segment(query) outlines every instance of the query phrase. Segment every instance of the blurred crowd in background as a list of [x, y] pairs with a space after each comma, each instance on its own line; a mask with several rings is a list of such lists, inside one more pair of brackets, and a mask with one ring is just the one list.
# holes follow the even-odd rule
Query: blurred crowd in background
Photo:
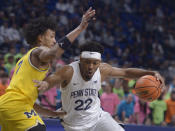
[[[71, 48], [65, 52], [62, 58], [58, 58], [52, 62], [52, 67], [50, 71], [52, 73], [55, 69], [78, 59], [79, 51], [79, 46], [85, 42], [91, 40], [97, 41], [105, 47], [105, 51], [103, 55], [103, 61], [117, 67], [137, 67], [159, 71], [164, 76], [167, 88], [166, 90], [159, 99], [151, 103], [144, 102], [132, 94], [131, 89], [134, 87], [135, 81], [126, 79], [110, 79], [102, 83], [102, 88], [100, 92], [100, 96], [102, 108], [110, 113], [114, 118], [124, 122], [124, 123], [137, 124], [171, 126], [175, 126], [175, 57], [174, 53], [175, 47], [175, 11], [172, 6], [161, 0], [160, 1], [154, 0], [36, 0], [1, 0], [0, 9], [0, 90], [0, 95], [3, 95], [12, 76], [16, 63], [26, 52], [30, 48], [26, 42], [23, 35], [23, 29], [29, 20], [43, 16], [53, 16], [58, 22], [58, 27], [56, 35], [57, 40], [79, 25], [83, 12], [91, 6], [96, 9], [96, 21], [92, 21], [89, 25], [88, 29], [82, 33], [78, 39], [74, 43]], [[58, 85], [42, 95], [40, 95], [38, 100], [40, 104], [50, 109], [55, 110], [61, 108], [61, 93]]]

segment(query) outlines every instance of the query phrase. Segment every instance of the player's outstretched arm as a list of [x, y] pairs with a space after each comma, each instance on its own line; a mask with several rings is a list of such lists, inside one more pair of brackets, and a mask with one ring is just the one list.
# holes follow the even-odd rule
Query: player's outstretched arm
[[64, 52], [65, 51], [61, 48], [60, 48], [58, 44], [55, 44], [52, 48], [44, 47], [42, 46], [37, 48], [32, 51], [31, 58], [30, 57], [32, 64], [34, 64], [36, 67], [38, 64], [39, 63], [47, 63], [51, 61], [53, 59], [57, 57], [55, 56], [61, 56]]
[[68, 66], [62, 66], [64, 67], [60, 68], [54, 73], [50, 75], [43, 81], [33, 80], [34, 83], [36, 83], [35, 86], [38, 87], [39, 92], [42, 93], [53, 87], [55, 85], [62, 84], [63, 89], [65, 85], [66, 86], [69, 83], [71, 79], [73, 74], [73, 70], [72, 67], [67, 65]]
[[66, 115], [66, 112], [62, 111], [52, 111], [41, 106], [35, 103], [34, 106], [35, 111], [41, 115], [46, 117], [50, 117], [57, 118], [58, 117], [59, 118], [63, 118], [64, 115]]
[[[73, 43], [76, 38], [80, 35], [80, 33], [86, 29], [88, 25], [90, 20], [94, 17], [95, 13], [95, 10], [92, 10], [92, 8], [89, 8], [83, 16], [81, 22], [79, 26], [69, 33], [64, 37], [62, 39], [58, 40], [58, 44], [57, 42], [52, 48], [42, 47], [40, 47], [36, 49], [32, 52], [32, 56], [33, 56], [39, 59], [39, 61], [47, 63], [48, 62], [56, 57], [57, 56], [55, 55], [60, 56], [64, 53], [64, 50], [68, 49], [69, 46], [70, 48], [71, 43]], [[34, 62], [33, 61], [32, 59], [32, 62], [33, 63], [36, 63]]]
[[141, 77], [142, 76], [147, 75], [151, 75], [156, 76], [157, 79], [161, 81], [163, 87], [164, 86], [165, 86], [163, 77], [156, 71], [151, 71], [142, 69], [134, 68], [120, 68], [112, 67], [111, 65], [105, 63], [101, 64], [100, 69], [103, 75], [102, 76], [104, 80], [107, 77], [122, 78], [126, 78], [137, 79]]
[[72, 43], [79, 35], [79, 34], [87, 28], [90, 20], [94, 17], [95, 13], [95, 9], [94, 11], [92, 8], [91, 6], [85, 13], [82, 17], [82, 19], [80, 25], [71, 32], [65, 36], [69, 39], [69, 41]]

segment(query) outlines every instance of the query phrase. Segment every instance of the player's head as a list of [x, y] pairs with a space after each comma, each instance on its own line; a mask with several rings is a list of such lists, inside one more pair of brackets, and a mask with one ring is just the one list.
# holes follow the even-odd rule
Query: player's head
[[94, 42], [90, 41], [92, 42], [87, 42], [80, 47], [80, 53], [81, 51], [80, 58], [80, 67], [81, 73], [86, 80], [90, 80], [96, 71], [99, 66], [101, 62], [101, 54], [103, 54], [104, 50], [103, 46], [100, 44], [96, 42]]
[[54, 18], [50, 17], [41, 17], [39, 18], [38, 18], [34, 20], [33, 20], [26, 26], [24, 30], [24, 34], [28, 44], [29, 44], [34, 47], [35, 46], [40, 46], [40, 45], [44, 46], [51, 47], [56, 43], [55, 36], [56, 26], [56, 22]]

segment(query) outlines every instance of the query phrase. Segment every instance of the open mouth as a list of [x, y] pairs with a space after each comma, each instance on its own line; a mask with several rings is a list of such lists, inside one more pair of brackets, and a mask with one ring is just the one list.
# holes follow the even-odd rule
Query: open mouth
[[92, 75], [93, 72], [88, 72], [88, 75]]

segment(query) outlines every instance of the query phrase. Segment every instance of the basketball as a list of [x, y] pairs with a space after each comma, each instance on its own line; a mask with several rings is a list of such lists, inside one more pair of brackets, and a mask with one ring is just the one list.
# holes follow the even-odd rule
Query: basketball
[[150, 102], [155, 100], [160, 96], [161, 92], [160, 83], [161, 85], [160, 81], [157, 80], [156, 77], [155, 77], [151, 75], [146, 75], [144, 76], [143, 76], [137, 80], [134, 91], [137, 96], [141, 99], [145, 101], [146, 101]]

